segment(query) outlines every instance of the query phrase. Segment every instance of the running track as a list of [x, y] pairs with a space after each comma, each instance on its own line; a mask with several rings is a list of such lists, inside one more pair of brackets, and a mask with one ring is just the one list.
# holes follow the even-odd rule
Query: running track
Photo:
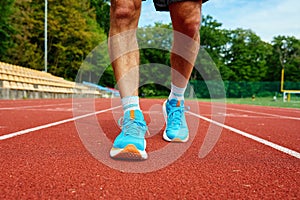
[[[147, 150], [150, 156], [147, 161], [139, 162], [111, 161], [107, 154], [109, 146], [105, 141], [92, 137], [95, 132], [95, 119], [111, 143], [119, 132], [116, 120], [122, 113], [118, 100], [112, 104], [111, 99], [96, 99], [94, 106], [95, 114], [91, 115], [85, 106], [88, 100], [82, 99], [72, 103], [72, 98], [62, 100], [32, 100], [0, 101], [0, 164], [1, 168], [0, 183], [0, 199], [300, 199], [300, 109], [292, 109], [226, 104], [226, 113], [212, 111], [210, 103], [203, 103], [188, 102], [194, 105], [187, 114], [188, 124], [193, 133], [190, 142], [185, 144], [171, 144], [169, 149], [180, 155], [173, 162], [159, 169], [149, 171], [150, 167], [162, 166], [171, 155], [162, 150], [168, 148], [170, 144], [162, 140], [162, 132], [163, 120], [159, 105], [163, 100], [153, 100], [141, 99], [141, 105], [148, 123], [150, 134], [147, 138]], [[215, 137], [216, 144], [206, 156], [201, 157], [199, 153], [207, 135], [210, 125], [216, 133], [221, 130], [220, 135], [216, 134], [207, 138], [209, 143], [214, 144], [210, 139]], [[224, 118], [226, 123], [219, 123], [211, 120], [214, 116]], [[74, 109], [78, 111], [75, 119], [73, 113]], [[127, 172], [134, 169], [140, 173]], [[103, 149], [95, 147], [102, 145]], [[144, 168], [149, 172], [143, 173]], [[75, 120], [80, 122], [75, 125]]]

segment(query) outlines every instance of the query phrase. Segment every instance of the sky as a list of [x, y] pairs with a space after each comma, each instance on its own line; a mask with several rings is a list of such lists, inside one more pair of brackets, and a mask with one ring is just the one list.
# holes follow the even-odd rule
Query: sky
[[[202, 11], [203, 15], [211, 15], [216, 20], [222, 24], [222, 28], [232, 30], [237, 28], [250, 29], [256, 33], [263, 41], [271, 42], [274, 37], [279, 35], [294, 36], [300, 40], [300, 0], [210, 0], [206, 3], [202, 5]], [[142, 3], [142, 11], [139, 26], [140, 27], [148, 25], [152, 25], [156, 22], [169, 23], [171, 22], [168, 12], [156, 12], [152, 0], [148, 0]]]

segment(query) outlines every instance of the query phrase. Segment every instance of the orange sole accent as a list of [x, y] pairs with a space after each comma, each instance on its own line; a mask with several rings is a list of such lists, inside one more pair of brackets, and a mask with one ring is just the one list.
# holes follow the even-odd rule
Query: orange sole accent
[[178, 138], [175, 138], [171, 141], [174, 142], [178, 142], [182, 143], [182, 140]]
[[179, 143], [183, 143], [187, 142], [188, 138], [186, 138], [183, 140], [178, 138], [174, 138], [172, 141], [172, 142]]
[[119, 153], [115, 156], [114, 157], [115, 159], [130, 160], [145, 160], [141, 155], [140, 153], [134, 145], [128, 144], [130, 145], [128, 145]]
[[128, 152], [135, 153], [139, 154], [139, 152], [135, 146], [131, 144], [127, 145], [124, 149], [123, 152]]

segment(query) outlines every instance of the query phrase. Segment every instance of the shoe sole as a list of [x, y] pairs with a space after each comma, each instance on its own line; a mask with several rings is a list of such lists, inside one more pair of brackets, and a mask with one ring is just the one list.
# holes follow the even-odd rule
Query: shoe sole
[[169, 142], [171, 142], [184, 143], [188, 141], [189, 137], [188, 135], [184, 140], [183, 138], [183, 140], [179, 138], [170, 139], [167, 135], [166, 133], [166, 129], [163, 134], [163, 139]]
[[[183, 139], [177, 138], [171, 139], [168, 137], [166, 133], [166, 128], [163, 133], [163, 139], [169, 142], [175, 142], [182, 143], [187, 142], [189, 138], [189, 133], [186, 138], [182, 140]], [[166, 125], [167, 128], [167, 118], [166, 103], [168, 101], [164, 101], [163, 106], [163, 113]]]
[[122, 160], [134, 160], [132, 161], [146, 160], [148, 156], [145, 150], [142, 151], [137, 149], [135, 145], [131, 144], [130, 144], [125, 147], [126, 148], [121, 149], [119, 148], [115, 148], [113, 147], [110, 152], [110, 156], [115, 159]]

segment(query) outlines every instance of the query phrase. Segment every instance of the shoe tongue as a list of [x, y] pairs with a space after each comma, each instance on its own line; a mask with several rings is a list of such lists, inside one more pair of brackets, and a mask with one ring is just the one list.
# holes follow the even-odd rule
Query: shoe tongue
[[169, 99], [169, 104], [173, 107], [180, 107], [181, 106], [181, 102], [183, 102], [175, 99], [171, 99], [170, 101]]

